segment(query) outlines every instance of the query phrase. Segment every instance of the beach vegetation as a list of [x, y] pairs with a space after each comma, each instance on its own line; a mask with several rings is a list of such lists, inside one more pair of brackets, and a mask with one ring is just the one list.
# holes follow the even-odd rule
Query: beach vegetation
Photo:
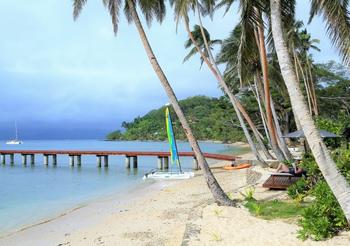
[[244, 199], [249, 201], [251, 200], [255, 200], [254, 196], [255, 192], [255, 187], [253, 186], [248, 187], [246, 188], [244, 194], [242, 195], [246, 198]]
[[[347, 221], [343, 211], [340, 206], [335, 196], [327, 183], [314, 159], [311, 155], [306, 155], [303, 159], [301, 166], [306, 170], [308, 170], [307, 178], [302, 178], [288, 188], [288, 195], [292, 198], [297, 200], [300, 195], [303, 199], [306, 197], [312, 198], [309, 206], [303, 210], [299, 224], [301, 228], [298, 232], [300, 238], [305, 240], [305, 239], [310, 238], [316, 240], [322, 240], [334, 236], [340, 231], [349, 229]], [[350, 184], [350, 150], [343, 148], [339, 148], [332, 151], [332, 156], [336, 163], [338, 169]]]
[[303, 211], [306, 207], [306, 204], [304, 203], [297, 204], [291, 201], [270, 200], [266, 201], [260, 201], [252, 199], [250, 200], [246, 200], [244, 204], [245, 207], [248, 208], [249, 212], [255, 216], [268, 220], [277, 219], [285, 219], [289, 218], [298, 217], [302, 215]]
[[214, 214], [218, 217], [220, 217], [222, 215], [223, 211], [223, 210], [219, 208], [215, 208], [217, 209], [214, 209]]
[[[335, 161], [331, 157], [330, 152], [326, 147], [320, 134], [313, 134], [318, 130], [312, 115], [312, 111], [308, 110], [307, 104], [301, 90], [296, 72], [286, 40], [285, 31], [286, 14], [291, 19], [295, 17], [295, 2], [286, 4], [286, 1], [276, 0], [270, 0], [270, 13], [269, 13], [274, 46], [280, 67], [280, 70], [288, 92], [293, 107], [295, 116], [299, 121], [316, 162], [319, 167], [321, 172], [340, 205], [350, 224], [350, 208], [348, 204], [350, 203], [350, 187], [348, 182], [337, 169]], [[316, 15], [322, 15], [325, 21], [329, 35], [334, 44], [338, 49], [342, 57], [345, 64], [349, 64], [350, 58], [349, 46], [350, 44], [350, 29], [347, 6], [343, 5], [343, 1], [322, 1], [314, 0], [311, 5], [311, 19]], [[342, 16], [345, 18], [338, 18]]]
[[220, 234], [216, 232], [213, 232], [211, 235], [212, 241], [218, 242], [223, 240], [222, 239], [222, 238]]

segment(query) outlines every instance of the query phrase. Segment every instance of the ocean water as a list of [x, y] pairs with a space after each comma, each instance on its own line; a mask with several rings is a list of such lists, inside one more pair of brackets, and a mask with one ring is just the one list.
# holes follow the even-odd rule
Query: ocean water
[[[40, 221], [48, 218], [56, 216], [65, 211], [103, 196], [125, 192], [146, 182], [141, 179], [145, 173], [157, 167], [157, 157], [138, 157], [138, 169], [126, 169], [124, 166], [125, 156], [109, 156], [109, 168], [96, 168], [96, 156], [82, 156], [82, 167], [70, 167], [68, 155], [57, 155], [58, 162], [57, 166], [52, 166], [51, 161], [48, 166], [43, 165], [43, 155], [36, 155], [34, 166], [21, 166], [21, 155], [15, 155], [15, 164], [10, 166], [8, 156], [6, 165], [0, 165], [0, 235]], [[168, 151], [168, 146], [166, 142], [114, 141], [80, 140], [27, 140], [21, 145], [6, 145], [5, 142], [0, 142], [0, 149], [10, 149], [41, 150], [49, 149], [62, 150], [119, 150], [142, 151]], [[201, 142], [200, 146], [204, 152], [234, 154], [239, 154], [247, 150], [218, 143]], [[191, 169], [193, 158], [181, 158], [182, 169]], [[178, 142], [179, 151], [191, 151], [187, 142]]]

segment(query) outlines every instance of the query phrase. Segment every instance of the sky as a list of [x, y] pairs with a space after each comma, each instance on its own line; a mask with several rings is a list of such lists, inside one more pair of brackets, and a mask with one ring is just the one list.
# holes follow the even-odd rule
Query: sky
[[[26, 1], [0, 0], [0, 139], [8, 139], [14, 137], [14, 122], [17, 122], [20, 139], [36, 139], [103, 138], [107, 133], [120, 128], [123, 121], [129, 121], [167, 103], [166, 95], [149, 63], [134, 26], [127, 23], [122, 12], [117, 37], [113, 34], [111, 22], [108, 13], [99, 0], [89, 0], [78, 20], [74, 22], [72, 16], [72, 0], [44, 0]], [[181, 62], [187, 53], [183, 46], [187, 36], [181, 23], [176, 27], [172, 11], [168, 8], [166, 19], [161, 25], [155, 23], [150, 27], [144, 26], [153, 49], [178, 98], [182, 99], [196, 95], [203, 95], [215, 97], [222, 95], [212, 75], [204, 65], [201, 70], [199, 58], [195, 57], [186, 63]], [[326, 35], [322, 19], [316, 18], [307, 28], [313, 37], [321, 40], [319, 53], [314, 53], [314, 58], [318, 63], [333, 60], [340, 61], [336, 50], [332, 47]], [[224, 39], [238, 21], [237, 5], [233, 7], [224, 17], [222, 11], [217, 13], [213, 21], [205, 19], [204, 24], [214, 39]], [[299, 0], [297, 6], [297, 17], [307, 23], [309, 12], [309, 1]], [[191, 24], [195, 23], [194, 17]]]

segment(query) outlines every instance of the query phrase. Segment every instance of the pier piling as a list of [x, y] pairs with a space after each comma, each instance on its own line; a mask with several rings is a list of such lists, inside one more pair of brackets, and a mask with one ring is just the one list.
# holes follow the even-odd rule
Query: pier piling
[[97, 167], [101, 167], [101, 156], [97, 155], [96, 158], [97, 156]]
[[35, 155], [33, 154], [29, 155], [31, 156], [31, 165], [34, 165], [35, 163]]
[[137, 168], [138, 166], [138, 160], [137, 156], [134, 156], [133, 159], [133, 168]]
[[26, 154], [22, 154], [22, 165], [26, 165], [27, 163], [27, 155]]
[[77, 155], [77, 165], [80, 166], [81, 166], [81, 155]]
[[1, 162], [4, 166], [6, 163], [6, 155], [2, 154], [1, 155]]
[[70, 166], [72, 166], [73, 168], [74, 164], [74, 156], [73, 155], [69, 155], [69, 158]]
[[158, 169], [161, 169], [159, 170], [163, 169], [163, 158], [160, 156], [158, 156], [158, 160], [157, 165], [158, 163]]
[[130, 168], [130, 157], [129, 156], [125, 156], [125, 166], [126, 168]]
[[13, 165], [14, 165], [14, 154], [10, 154], [10, 164]]
[[169, 169], [169, 157], [164, 157], [164, 163], [163, 168], [165, 169]]
[[46, 165], [46, 167], [49, 163], [49, 156], [48, 155], [44, 155], [44, 165]]
[[104, 167], [108, 167], [108, 155], [105, 155], [104, 158]]
[[55, 167], [57, 164], [57, 155], [55, 154], [53, 155], [52, 156], [52, 163]]

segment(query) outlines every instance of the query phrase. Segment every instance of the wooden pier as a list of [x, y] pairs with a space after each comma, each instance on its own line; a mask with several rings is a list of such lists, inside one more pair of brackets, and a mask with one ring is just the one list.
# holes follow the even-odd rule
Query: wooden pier
[[[125, 167], [130, 168], [132, 163], [133, 168], [138, 168], [138, 156], [153, 156], [158, 158], [158, 169], [169, 169], [169, 162], [170, 152], [162, 152], [140, 151], [101, 151], [87, 150], [83, 151], [79, 150], [0, 150], [1, 164], [6, 165], [6, 156], [9, 156], [11, 166], [14, 165], [14, 155], [22, 155], [22, 164], [27, 165], [28, 157], [30, 157], [30, 164], [33, 165], [35, 164], [35, 155], [43, 155], [44, 159], [44, 165], [49, 165], [49, 160], [51, 156], [52, 161], [52, 165], [57, 165], [57, 155], [67, 155], [69, 158], [69, 163], [71, 167], [75, 165], [80, 166], [82, 165], [81, 156], [84, 155], [92, 155], [96, 156], [97, 163], [97, 167], [102, 167], [102, 163], [104, 167], [108, 167], [109, 163], [107, 157], [116, 155], [121, 156], [125, 156]], [[235, 161], [237, 157], [229, 155], [218, 154], [208, 153], [203, 153], [204, 157], [208, 159], [222, 160], [227, 161]], [[194, 162], [193, 169], [199, 169], [198, 162], [193, 152], [178, 152], [179, 156], [184, 157], [193, 157]]]

